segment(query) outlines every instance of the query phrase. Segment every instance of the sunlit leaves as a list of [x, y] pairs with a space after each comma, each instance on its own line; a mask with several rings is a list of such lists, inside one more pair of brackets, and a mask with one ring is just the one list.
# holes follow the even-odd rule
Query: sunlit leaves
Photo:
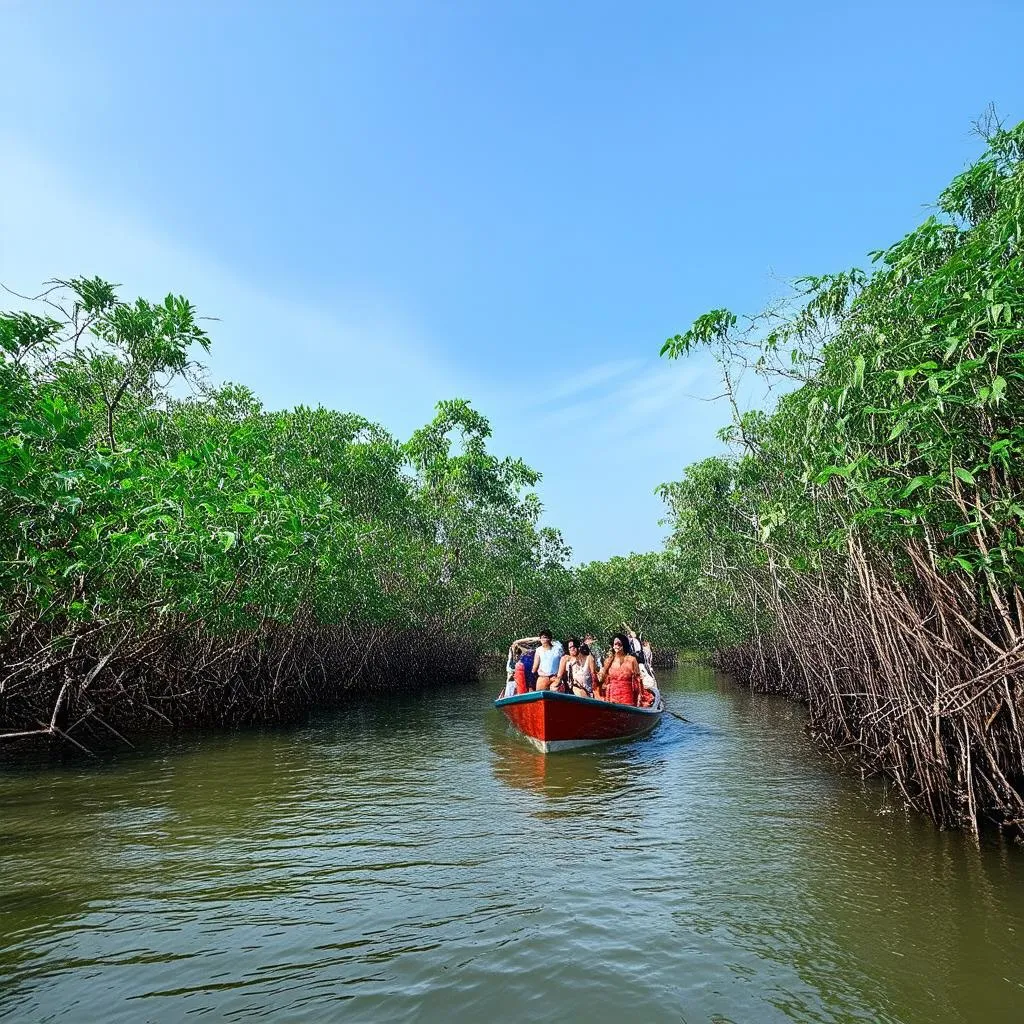
[[43, 346], [48, 346], [56, 343], [62, 324], [50, 317], [27, 312], [10, 312], [0, 316], [0, 349], [9, 356], [19, 359], [31, 350]]
[[[992, 132], [989, 151], [942, 194], [939, 211], [900, 241], [875, 254], [874, 272], [811, 276], [797, 280], [794, 300], [747, 319], [750, 327], [735, 335], [736, 318], [714, 309], [663, 346], [663, 355], [682, 356], [701, 343], [717, 343], [728, 395], [735, 396], [731, 383], [747, 367], [774, 383], [791, 381], [770, 415], [757, 421], [738, 409], [722, 438], [739, 449], [728, 491], [699, 486], [707, 465], [692, 466], [683, 482], [662, 489], [669, 505], [673, 545], [698, 562], [706, 579], [727, 579], [738, 591], [751, 568], [768, 563], [775, 579], [823, 565], [855, 536], [885, 559], [898, 560], [902, 545], [924, 541], [945, 572], [967, 572], [985, 588], [1024, 583], [1024, 534], [1012, 510], [1024, 479], [1024, 172], [1024, 126]], [[798, 364], [809, 368], [801, 377], [787, 369]]]
[[661, 355], [666, 355], [670, 358], [677, 358], [688, 354], [695, 348], [724, 340], [737, 323], [737, 317], [726, 309], [716, 309], [708, 312], [697, 319], [688, 331], [683, 334], [667, 339], [661, 349]]
[[193, 306], [181, 296], [120, 302], [113, 287], [98, 279], [77, 278], [61, 283], [71, 294], [44, 293], [50, 308], [69, 311], [65, 320], [18, 312], [4, 317], [0, 385], [0, 583], [4, 594], [30, 598], [45, 612], [107, 622], [159, 614], [184, 616], [212, 633], [245, 629], [260, 621], [290, 622], [307, 615], [317, 622], [433, 629], [476, 648], [501, 645], [528, 619], [570, 607], [568, 549], [555, 529], [537, 527], [541, 508], [531, 489], [540, 476], [521, 461], [488, 453], [489, 423], [463, 398], [441, 402], [435, 419], [404, 445], [380, 427], [357, 415], [301, 406], [289, 412], [267, 412], [248, 388], [233, 384], [214, 389], [193, 378], [190, 398], [167, 390], [168, 380], [189, 373], [193, 352], [210, 344]]

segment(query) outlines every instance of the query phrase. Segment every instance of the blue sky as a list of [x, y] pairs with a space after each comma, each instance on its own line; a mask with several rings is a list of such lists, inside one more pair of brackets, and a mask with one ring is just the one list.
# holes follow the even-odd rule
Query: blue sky
[[671, 365], [656, 358], [661, 342], [713, 306], [756, 312], [793, 276], [866, 264], [866, 254], [914, 227], [944, 184], [982, 149], [969, 127], [991, 101], [1010, 123], [1024, 118], [1024, 75], [1015, 51], [1024, 31], [1021, 2], [676, 3], [81, 3], [0, 1], [5, 66], [0, 94], [0, 281], [22, 292], [53, 276], [94, 273], [122, 283], [125, 296], [185, 292], [214, 323], [211, 374], [250, 385], [270, 407], [317, 403], [363, 413], [403, 437], [428, 419], [440, 398], [466, 396], [493, 422], [495, 451], [521, 456], [545, 475], [539, 489], [548, 522], [561, 528], [579, 561], [659, 546], [662, 508], [652, 489], [720, 447], [714, 436], [727, 410], [708, 401], [717, 378], [704, 360]]

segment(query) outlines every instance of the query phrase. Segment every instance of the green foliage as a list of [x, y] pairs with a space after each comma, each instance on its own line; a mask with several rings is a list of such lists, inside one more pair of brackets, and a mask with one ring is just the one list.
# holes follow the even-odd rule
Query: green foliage
[[434, 419], [403, 443], [361, 416], [319, 408], [267, 411], [248, 389], [235, 383], [212, 389], [196, 374], [191, 352], [210, 345], [191, 304], [182, 297], [121, 303], [114, 287], [98, 278], [57, 282], [45, 295], [44, 312], [13, 312], [0, 317], [0, 581], [8, 621], [35, 617], [77, 623], [81, 631], [122, 626], [145, 630], [154, 617], [197, 625], [208, 634], [226, 636], [262, 623], [346, 624], [365, 629], [425, 629], [471, 651], [502, 649], [509, 639], [547, 624], [560, 635], [590, 631], [606, 636], [626, 623], [650, 636], [657, 647], [699, 647], [707, 643], [706, 595], [681, 592], [678, 558], [663, 554], [632, 555], [570, 569], [570, 552], [557, 529], [539, 526], [538, 474], [520, 460], [489, 453], [490, 424], [465, 399], [441, 401]]
[[690, 329], [683, 334], [667, 339], [662, 348], [660, 354], [675, 358], [688, 354], [695, 348], [725, 339], [738, 322], [735, 315], [724, 309], [714, 309], [698, 318]]
[[[307, 613], [317, 622], [428, 628], [474, 649], [504, 646], [509, 635], [550, 609], [537, 603], [558, 598], [545, 592], [550, 577], [566, 573], [567, 550], [556, 531], [538, 528], [537, 474], [518, 459], [497, 459], [486, 448], [488, 421], [463, 400], [440, 402], [436, 418], [404, 444], [363, 417], [317, 408], [268, 413], [244, 386], [209, 389], [194, 379], [191, 351], [210, 344], [191, 304], [182, 297], [122, 303], [113, 286], [97, 279], [72, 279], [46, 293], [47, 308], [60, 316], [15, 312], [0, 317], [0, 579], [6, 613], [71, 618], [87, 625], [142, 624], [153, 614], [183, 617], [213, 633], [226, 633], [264, 621], [290, 622]], [[194, 384], [192, 397], [176, 398], [169, 386], [184, 376]]]
[[894, 245], [873, 255], [875, 269], [799, 279], [793, 301], [750, 318], [743, 330], [730, 312], [715, 309], [665, 345], [662, 352], [673, 358], [705, 345], [720, 359], [730, 398], [737, 375], [748, 369], [787, 387], [771, 414], [739, 414], [725, 436], [736, 445], [735, 455], [691, 466], [683, 481], [663, 487], [673, 531], [670, 549], [710, 587], [720, 586], [752, 615], [757, 590], [784, 591], [793, 577], [812, 572], [840, 573], [849, 544], [860, 544], [899, 571], [913, 548], [975, 592], [977, 600], [997, 606], [1024, 581], [1024, 147], [1024, 124], [991, 133], [988, 152], [941, 193], [938, 213]]

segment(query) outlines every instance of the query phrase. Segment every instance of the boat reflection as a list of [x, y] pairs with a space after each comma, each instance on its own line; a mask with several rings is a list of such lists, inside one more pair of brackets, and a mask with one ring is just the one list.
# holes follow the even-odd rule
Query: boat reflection
[[622, 800], [624, 804], [634, 804], [640, 790], [646, 789], [644, 767], [637, 758], [636, 749], [644, 739], [546, 755], [539, 752], [511, 728], [500, 714], [494, 713], [485, 732], [491, 755], [492, 772], [497, 780], [513, 789], [543, 796], [556, 803], [558, 807], [549, 807], [546, 813], [565, 815], [590, 814], [595, 801], [607, 802]]

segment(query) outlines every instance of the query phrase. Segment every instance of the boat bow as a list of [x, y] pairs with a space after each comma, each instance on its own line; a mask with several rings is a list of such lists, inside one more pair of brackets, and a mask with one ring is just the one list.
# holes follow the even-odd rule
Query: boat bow
[[534, 691], [496, 700], [495, 705], [532, 744], [545, 753], [583, 747], [642, 736], [656, 726], [664, 711], [660, 698], [654, 707], [644, 708], [550, 691]]

